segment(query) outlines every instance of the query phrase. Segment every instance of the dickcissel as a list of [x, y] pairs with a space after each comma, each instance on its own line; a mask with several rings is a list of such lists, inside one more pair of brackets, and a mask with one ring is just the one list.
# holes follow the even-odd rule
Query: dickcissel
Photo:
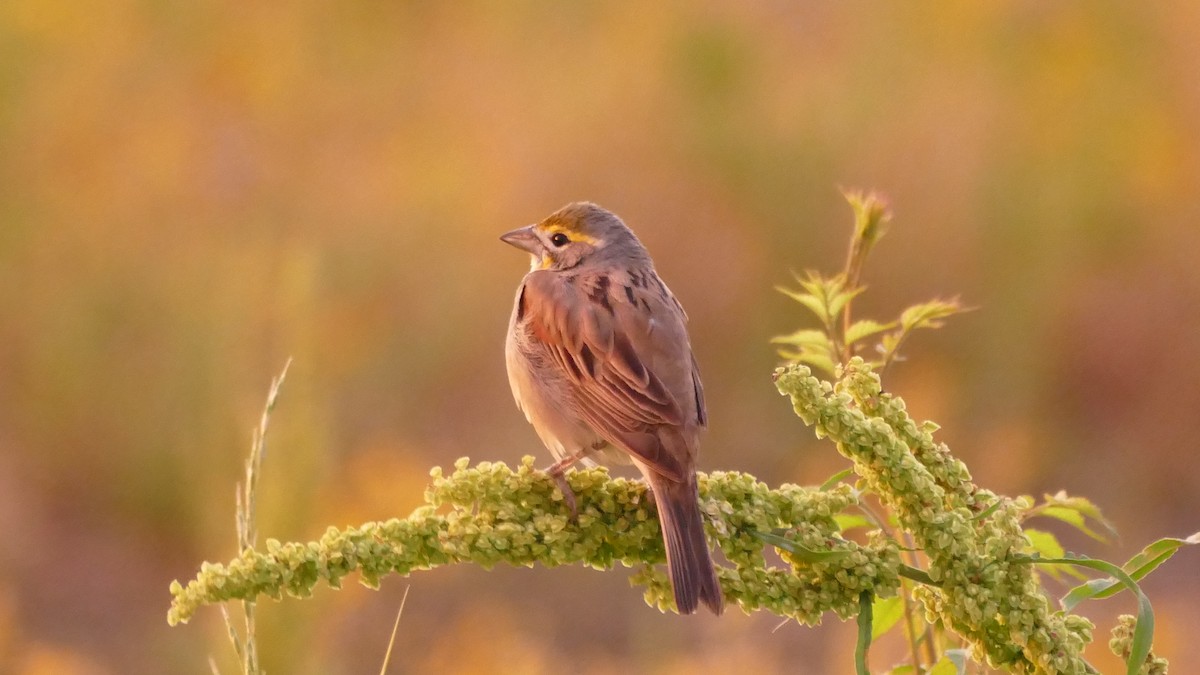
[[691, 615], [701, 601], [717, 615], [723, 611], [723, 598], [705, 537], [695, 470], [700, 432], [707, 424], [702, 385], [686, 328], [686, 312], [656, 272], [652, 258], [632, 231], [615, 215], [593, 203], [571, 203], [540, 222], [502, 235], [501, 240], [531, 254], [533, 266], [518, 288], [506, 343], [507, 370], [515, 401], [557, 462], [548, 470], [562, 488], [573, 514], [576, 502], [562, 473], [578, 461], [632, 462], [646, 479], [656, 501], [677, 611]]

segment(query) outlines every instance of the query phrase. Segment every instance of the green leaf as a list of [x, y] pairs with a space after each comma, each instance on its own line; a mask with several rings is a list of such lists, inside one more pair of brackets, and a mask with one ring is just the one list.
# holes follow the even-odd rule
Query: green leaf
[[852, 344], [877, 334], [890, 330], [896, 326], [896, 322], [882, 323], [867, 319], [856, 321], [848, 328], [844, 337], [846, 343]]
[[858, 637], [856, 642], [855, 661], [857, 675], [870, 675], [867, 662], [867, 657], [873, 634], [873, 605], [872, 601], [873, 593], [869, 591], [864, 591], [860, 593], [859, 603], [860, 609], [857, 620], [858, 630]]
[[[1030, 539], [1031, 545], [1030, 550], [1043, 557], [1050, 558], [1060, 558], [1065, 555], [1065, 551], [1055, 535], [1049, 532], [1032, 528], [1024, 528], [1024, 534]], [[1038, 567], [1058, 581], [1062, 581], [1064, 573], [1081, 580], [1087, 580], [1086, 576], [1074, 568], [1057, 565], [1042, 565]]]
[[1141, 579], [1171, 557], [1183, 546], [1200, 544], [1200, 531], [1184, 539], [1172, 538], [1162, 538], [1147, 546], [1128, 561], [1121, 567], [1136, 580]]
[[950, 658], [947, 656], [942, 658], [928, 671], [928, 675], [962, 675], [964, 671]]
[[829, 300], [829, 307], [831, 315], [835, 317], [841, 313], [847, 303], [865, 290], [865, 287], [860, 287], [838, 293], [832, 296]]
[[[1117, 538], [1116, 529], [1101, 513], [1098, 507], [1088, 499], [1081, 497], [1071, 497], [1061, 490], [1057, 495], [1044, 495], [1044, 503], [1029, 510], [1027, 518], [1039, 515], [1056, 519], [1069, 524], [1093, 539], [1105, 543], [1109, 543], [1109, 537]], [[1101, 534], [1092, 529], [1092, 524], [1100, 526], [1108, 535]]]
[[832, 328], [838, 315], [851, 300], [865, 289], [861, 287], [847, 289], [845, 276], [840, 274], [832, 277], [824, 277], [814, 271], [809, 271], [803, 276], [795, 275], [801, 287], [800, 292], [782, 286], [776, 287], [780, 292], [802, 304], [815, 315], [826, 329]]
[[837, 514], [833, 516], [835, 522], [838, 526], [840, 532], [844, 532], [853, 529], [870, 527], [873, 525], [866, 516], [858, 514]]
[[790, 553], [797, 559], [810, 564], [836, 561], [850, 555], [851, 551], [816, 551], [808, 549], [793, 541], [787, 539], [776, 533], [766, 533], [752, 530], [752, 534], [767, 543]]
[[864, 245], [868, 248], [878, 241], [884, 234], [891, 219], [891, 215], [883, 197], [875, 192], [863, 193], [859, 191], [844, 191], [843, 195], [851, 205], [855, 217], [854, 232], [854, 238], [863, 240]]
[[1026, 528], [1024, 532], [1031, 542], [1033, 551], [1047, 558], [1061, 558], [1066, 554], [1064, 549], [1053, 534], [1045, 531], [1031, 528]]
[[873, 621], [872, 640], [876, 640], [894, 627], [903, 616], [903, 598], [898, 596], [875, 600], [872, 610]]
[[1005, 499], [997, 499], [981, 512], [972, 517], [972, 520], [979, 521], [983, 520], [993, 513], [1004, 503]]
[[877, 349], [881, 357], [870, 362], [873, 367], [883, 369], [890, 361], [899, 361], [903, 360], [899, 355], [899, 348], [908, 334], [903, 330], [898, 330], [893, 332], [885, 334], [881, 337]]
[[1066, 611], [1070, 611], [1084, 600], [1095, 598], [1101, 593], [1119, 585], [1117, 579], [1107, 578], [1089, 580], [1074, 588], [1060, 599], [1060, 605]]
[[847, 477], [853, 474], [853, 469], [848, 468], [834, 474], [820, 485], [819, 490], [822, 491], [827, 491], [834, 487]]
[[961, 673], [966, 671], [967, 664], [970, 660], [970, 650], [963, 648], [947, 649], [945, 655], [954, 663]]
[[[1184, 539], [1170, 538], [1160, 539], [1146, 547], [1123, 565], [1122, 569], [1135, 581], [1140, 580], [1173, 556], [1182, 546], [1200, 544], [1200, 532]], [[1113, 596], [1122, 590], [1120, 580], [1111, 577], [1089, 581], [1073, 589], [1059, 601], [1066, 611], [1070, 611], [1082, 601], [1090, 599], [1102, 599]]]
[[832, 349], [832, 343], [824, 331], [815, 329], [802, 329], [790, 334], [773, 337], [770, 343], [777, 344], [785, 344], [801, 346], [818, 347]]
[[959, 648], [946, 650], [943, 661], [949, 660], [954, 666], [956, 675], [962, 675], [966, 673], [967, 665], [970, 659], [970, 650]]
[[818, 272], [811, 270], [806, 270], [804, 277], [794, 273], [793, 275], [804, 290], [809, 294], [820, 297], [827, 297], [840, 291], [844, 285], [844, 281], [840, 274], [832, 277], [824, 277]]
[[780, 292], [795, 300], [811, 311], [820, 321], [823, 325], [828, 326], [832, 324], [831, 314], [829, 310], [827, 301], [822, 297], [808, 293], [794, 291], [780, 286], [775, 288]]
[[883, 335], [880, 340], [880, 351], [883, 357], [874, 363], [882, 367], [894, 360], [899, 360], [899, 348], [912, 332], [920, 328], [939, 328], [942, 324], [942, 318], [970, 310], [961, 306], [957, 299], [948, 301], [936, 300], [911, 306], [903, 311], [898, 322], [901, 328]]
[[845, 279], [840, 274], [833, 277], [823, 277], [818, 272], [808, 271], [803, 277], [795, 275], [801, 286], [802, 291], [795, 291], [782, 287], [776, 287], [779, 291], [799, 302], [815, 314], [825, 327], [831, 327], [839, 309], [850, 298], [845, 298]]
[[908, 307], [902, 312], [899, 322], [905, 332], [911, 331], [920, 328], [937, 328], [943, 325], [942, 319], [967, 311], [956, 298], [948, 301], [940, 300], [934, 300]]
[[806, 364], [814, 368], [819, 369], [831, 375], [835, 373], [836, 365], [832, 357], [826, 353], [820, 353], [806, 349], [796, 350], [781, 349], [778, 353], [783, 358], [788, 361], [795, 363]]
[[1053, 518], [1068, 524], [1087, 535], [1102, 542], [1108, 542], [1104, 536], [1097, 533], [1088, 526], [1085, 517], [1079, 511], [1064, 507], [1049, 506], [1041, 509], [1038, 515]]

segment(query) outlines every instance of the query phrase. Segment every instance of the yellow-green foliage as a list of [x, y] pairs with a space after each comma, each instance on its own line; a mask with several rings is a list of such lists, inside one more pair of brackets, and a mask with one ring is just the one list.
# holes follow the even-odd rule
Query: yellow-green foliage
[[1092, 624], [1083, 618], [1055, 615], [1022, 554], [1028, 543], [1021, 530], [1019, 503], [976, 488], [963, 464], [952, 458], [944, 445], [934, 444], [930, 430], [919, 426], [906, 415], [902, 399], [882, 393], [878, 376], [857, 356], [844, 370], [844, 378], [834, 386], [813, 376], [806, 366], [798, 365], [776, 371], [779, 390], [792, 398], [797, 414], [821, 436], [827, 436], [855, 466], [855, 471], [892, 511], [929, 559], [928, 575], [938, 586], [921, 586], [918, 596], [924, 603], [929, 622], [942, 621], [971, 642], [976, 657], [1021, 672], [1087, 673], [1081, 650], [1090, 641]]
[[[342, 529], [330, 528], [319, 541], [287, 544], [268, 539], [265, 550], [248, 550], [227, 564], [204, 563], [198, 577], [185, 585], [172, 583], [173, 603], [167, 619], [173, 624], [187, 621], [201, 605], [237, 599], [309, 595], [320, 581], [336, 588], [349, 573], [358, 572], [363, 584], [374, 587], [386, 573], [406, 574], [443, 565], [468, 562], [487, 568], [499, 564], [524, 566], [582, 564], [598, 569], [662, 563], [664, 554], [654, 507], [643, 483], [610, 476], [603, 467], [571, 472], [566, 475], [578, 499], [579, 519], [572, 523], [558, 487], [526, 457], [515, 470], [502, 463], [483, 462], [472, 467], [462, 458], [449, 476], [434, 468], [425, 503], [406, 518]], [[858, 594], [864, 589], [888, 596], [897, 589], [899, 558], [894, 544], [877, 537], [864, 546], [841, 538], [833, 515], [856, 503], [857, 495], [848, 485], [822, 491], [789, 485], [773, 490], [743, 473], [719, 472], [700, 476], [700, 490], [710, 530], [731, 564], [718, 570], [727, 597], [748, 611], [760, 609], [815, 624], [826, 610], [847, 618], [856, 612]], [[836, 560], [815, 564], [798, 563], [787, 570], [766, 565], [762, 554], [765, 544], [754, 534], [787, 528], [790, 538], [807, 546], [847, 552]], [[669, 587], [662, 573], [646, 567], [633, 578], [647, 587], [647, 601], [666, 610], [672, 603]]]

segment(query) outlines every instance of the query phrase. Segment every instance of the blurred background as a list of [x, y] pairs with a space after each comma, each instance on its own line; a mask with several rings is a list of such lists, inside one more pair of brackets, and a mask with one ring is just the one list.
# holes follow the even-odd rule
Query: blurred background
[[[273, 424], [261, 483], [260, 536], [306, 541], [335, 526], [405, 515], [419, 502], [431, 465], [547, 455], [512, 402], [501, 354], [513, 292], [529, 261], [496, 238], [575, 199], [595, 200], [623, 216], [640, 235], [688, 312], [711, 409], [701, 468], [750, 471], [766, 482], [817, 484], [846, 464], [828, 443], [816, 441], [773, 389], [771, 337], [809, 324], [800, 307], [772, 289], [799, 270], [840, 268], [851, 216], [838, 188], [874, 188], [889, 196], [896, 219], [868, 266], [861, 315], [885, 319], [916, 300], [957, 295], [979, 309], [913, 341], [886, 383], [968, 463], [980, 485], [1013, 495], [1065, 490], [1095, 499], [1124, 535], [1109, 547], [1058, 529], [1070, 549], [1120, 561], [1154, 539], [1200, 530], [1200, 270], [1200, 4], [1187, 2], [761, 3], [269, 3], [114, 0], [101, 6], [10, 0], [0, 3], [0, 673], [178, 673], [237, 672], [218, 610], [205, 610], [187, 627], [167, 628], [168, 583], [235, 554], [234, 490], [271, 377], [295, 358]], [[260, 606], [262, 662], [268, 673], [377, 673], [404, 587], [411, 585], [390, 672], [852, 672], [853, 628], [832, 618], [821, 628], [783, 625], [768, 615], [677, 618], [647, 608], [622, 571], [460, 568], [387, 579], [378, 593], [358, 586]], [[1145, 583], [1159, 616], [1156, 649], [1181, 668], [1200, 659], [1200, 552], [1184, 551]], [[1134, 610], [1127, 594], [1086, 607], [1099, 624], [1091, 658], [1107, 673], [1118, 667], [1104, 645], [1116, 614]], [[901, 647], [885, 643], [872, 652], [876, 669], [891, 666]]]

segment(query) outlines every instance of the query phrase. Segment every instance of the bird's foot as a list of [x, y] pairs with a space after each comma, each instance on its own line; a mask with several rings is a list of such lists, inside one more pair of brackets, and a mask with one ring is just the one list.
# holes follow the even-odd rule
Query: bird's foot
[[564, 500], [570, 511], [570, 520], [573, 524], [578, 522], [578, 512], [576, 495], [565, 478], [565, 471], [592, 452], [592, 447], [563, 458], [547, 468], [547, 472], [562, 492]]
[[567, 481], [563, 471], [555, 472], [551, 466], [550, 475], [563, 494], [564, 500], [570, 511], [570, 521], [574, 524], [578, 524], [578, 514], [577, 501], [574, 492]]

